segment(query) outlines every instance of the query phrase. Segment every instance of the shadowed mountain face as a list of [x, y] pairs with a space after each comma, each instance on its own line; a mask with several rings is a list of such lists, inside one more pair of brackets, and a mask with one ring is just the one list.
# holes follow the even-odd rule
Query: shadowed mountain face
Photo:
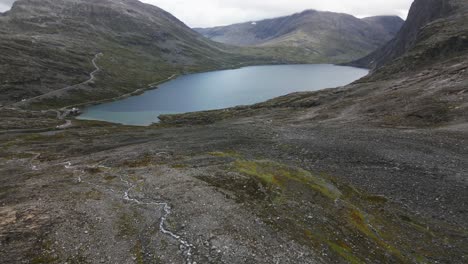
[[[230, 65], [237, 58], [220, 45], [205, 39], [170, 14], [159, 8], [133, 0], [114, 1], [108, 0], [20, 0], [15, 2], [11, 10], [0, 15], [0, 76], [4, 76], [0, 85], [0, 103], [6, 104], [43, 95], [40, 101], [60, 105], [112, 97], [141, 88], [180, 72], [206, 70]], [[83, 82], [89, 78], [89, 74], [95, 69], [91, 61], [97, 53], [102, 53], [96, 63], [102, 67], [96, 86], [100, 89], [93, 88], [93, 82], [63, 91], [63, 88]]]
[[382, 34], [387, 34], [393, 38], [400, 30], [404, 22], [400, 17], [396, 16], [375, 16], [371, 17], [368, 17], [361, 19], [374, 27], [379, 27]]
[[194, 29], [205, 36], [215, 41], [234, 45], [245, 46], [282, 47], [301, 48], [305, 56], [313, 56], [317, 58], [326, 58], [330, 61], [344, 61], [366, 55], [393, 38], [400, 28], [404, 21], [398, 17], [376, 17], [366, 18], [361, 20], [350, 15], [327, 12], [321, 12], [313, 10], [309, 10], [289, 16], [227, 26], [201, 29], [203, 28]]
[[[371, 54], [351, 64], [371, 68], [378, 68], [403, 55], [408, 56], [412, 56], [411, 60], [415, 60], [419, 61], [422, 59], [428, 61], [435, 61], [431, 54], [445, 55], [450, 56], [455, 54], [459, 51], [466, 50], [467, 46], [465, 36], [468, 26], [466, 18], [466, 3], [456, 0], [452, 1], [446, 0], [431, 0], [425, 1], [417, 0], [412, 5], [407, 21], [393, 40]], [[413, 56], [416, 50], [429, 52], [428, 56]], [[415, 61], [408, 60], [410, 67], [414, 66]]]

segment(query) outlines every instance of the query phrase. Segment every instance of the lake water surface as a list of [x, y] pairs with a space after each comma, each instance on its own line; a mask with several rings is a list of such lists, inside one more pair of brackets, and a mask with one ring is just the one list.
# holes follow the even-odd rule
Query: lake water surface
[[158, 89], [148, 91], [140, 95], [117, 101], [94, 106], [85, 109], [79, 119], [88, 120], [98, 120], [129, 125], [148, 125], [159, 122], [157, 117], [162, 114], [170, 114], [219, 109], [237, 106], [255, 104], [276, 97], [299, 91], [314, 91], [326, 88], [331, 88], [346, 85], [366, 75], [368, 71], [363, 69], [325, 64], [313, 64], [311, 65], [289, 65], [255, 66], [232, 70], [224, 70], [183, 76], [160, 85]]

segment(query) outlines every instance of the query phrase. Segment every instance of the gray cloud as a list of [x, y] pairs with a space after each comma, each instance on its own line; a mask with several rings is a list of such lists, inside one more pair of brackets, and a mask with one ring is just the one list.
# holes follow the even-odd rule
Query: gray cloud
[[[348, 13], [360, 17], [378, 15], [398, 15], [405, 19], [409, 8], [413, 0], [272, 0], [166, 0], [140, 0], [143, 2], [153, 4], [162, 8], [170, 12], [184, 22], [193, 27], [209, 27], [229, 24], [287, 15], [307, 9], [312, 9]], [[0, 13], [9, 9], [14, 0], [0, 0]]]
[[13, 2], [15, 2], [15, 0], [0, 0], [0, 12], [2, 12], [6, 11], [10, 9]]

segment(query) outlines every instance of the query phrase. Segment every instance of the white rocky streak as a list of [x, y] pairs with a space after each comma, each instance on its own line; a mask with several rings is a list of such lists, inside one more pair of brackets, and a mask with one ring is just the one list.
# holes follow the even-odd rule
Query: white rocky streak
[[26, 152], [29, 154], [33, 155], [33, 156], [29, 161], [30, 166], [33, 171], [37, 171], [39, 170], [38, 166], [34, 165], [33, 162], [42, 155], [40, 154], [42, 153], [30, 152]]
[[155, 202], [145, 203], [138, 200], [129, 196], [129, 192], [135, 187], [135, 185], [131, 185], [128, 181], [124, 180], [120, 175], [120, 180], [126, 184], [129, 188], [124, 194], [124, 200], [128, 201], [133, 202], [139, 205], [146, 205], [163, 206], [164, 213], [159, 223], [159, 228], [162, 233], [168, 235], [174, 239], [178, 241], [184, 251], [185, 260], [187, 264], [192, 264], [192, 251], [193, 245], [186, 240], [180, 236], [170, 231], [165, 228], [165, 223], [168, 217], [171, 213], [171, 209], [168, 203], [164, 202]]
[[[169, 204], [165, 202], [143, 202], [135, 198], [130, 197], [129, 193], [135, 186], [121, 176], [120, 177], [121, 182], [128, 186], [128, 190], [124, 191], [123, 198], [126, 201], [134, 203], [138, 205], [143, 205], [163, 207], [162, 208], [164, 212], [159, 222], [159, 228], [162, 233], [169, 236], [175, 240], [180, 244], [185, 260], [185, 264], [192, 264], [197, 263], [192, 261], [192, 253], [193, 245], [189, 243], [186, 239], [165, 228], [165, 224], [168, 218], [171, 213], [171, 208]], [[100, 188], [104, 188], [101, 186], [84, 181], [81, 176], [85, 173], [83, 170], [77, 169], [76, 170], [74, 165], [73, 167], [71, 162], [65, 162], [64, 168], [69, 169], [73, 169], [73, 172], [80, 172], [80, 175], [78, 177], [78, 183], [84, 183]], [[112, 192], [115, 193], [115, 191], [111, 189], [107, 189]], [[99, 166], [98, 167], [107, 168], [109, 167]]]

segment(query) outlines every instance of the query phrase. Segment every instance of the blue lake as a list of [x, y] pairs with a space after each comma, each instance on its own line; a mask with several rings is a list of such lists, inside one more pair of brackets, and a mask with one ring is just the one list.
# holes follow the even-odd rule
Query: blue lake
[[143, 126], [158, 122], [158, 116], [162, 114], [170, 114], [219, 109], [242, 105], [248, 105], [258, 103], [276, 97], [299, 91], [313, 91], [346, 85], [368, 74], [368, 70], [358, 68], [325, 64], [313, 64], [309, 65], [289, 65], [255, 66], [232, 70], [226, 70], [195, 74], [182, 76], [160, 85], [158, 89], [148, 91], [140, 95], [117, 101], [94, 106], [85, 109], [78, 119], [87, 120], [97, 120], [130, 125], [138, 125]]

